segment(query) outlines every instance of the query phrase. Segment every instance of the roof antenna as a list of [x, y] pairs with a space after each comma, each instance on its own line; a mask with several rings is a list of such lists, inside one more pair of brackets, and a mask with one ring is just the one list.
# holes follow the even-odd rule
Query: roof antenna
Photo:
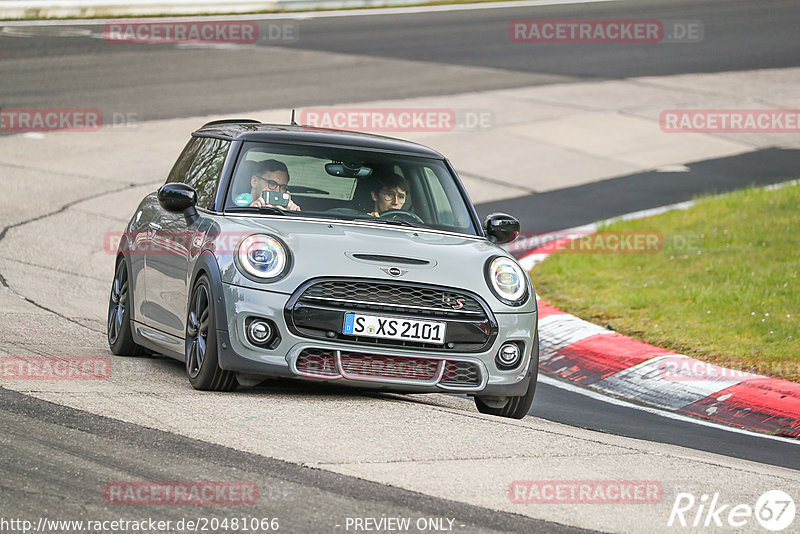
[[292, 109], [291, 120], [290, 126], [299, 126], [295, 121], [295, 109]]

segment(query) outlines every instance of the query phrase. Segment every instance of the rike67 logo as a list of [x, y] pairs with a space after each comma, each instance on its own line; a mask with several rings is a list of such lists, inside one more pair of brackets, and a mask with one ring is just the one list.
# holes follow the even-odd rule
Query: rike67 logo
[[739, 528], [747, 525], [751, 529], [755, 527], [754, 520], [764, 528], [772, 532], [782, 531], [793, 524], [796, 511], [795, 502], [789, 494], [780, 490], [770, 490], [761, 495], [752, 507], [750, 504], [734, 504], [721, 501], [719, 492], [712, 495], [703, 494], [698, 500], [692, 493], [677, 493], [667, 525], [671, 527], [690, 527], [694, 532], [700, 527], [728, 527]]

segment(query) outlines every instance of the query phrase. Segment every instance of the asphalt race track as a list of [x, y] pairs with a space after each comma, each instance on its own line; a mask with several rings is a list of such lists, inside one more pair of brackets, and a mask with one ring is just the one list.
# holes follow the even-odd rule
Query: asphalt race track
[[[101, 25], [77, 27], [95, 38], [56, 37], [60, 28], [10, 28], [0, 35], [2, 47], [0, 102], [5, 107], [48, 103], [55, 108], [82, 105], [88, 99], [101, 110], [137, 112], [144, 119], [235, 113], [249, 110], [444, 94], [595, 79], [614, 79], [682, 73], [731, 71], [796, 66], [800, 54], [796, 2], [785, 0], [754, 3], [748, 0], [672, 1], [651, 2], [646, 0], [521, 9], [460, 11], [426, 14], [260, 21], [263, 34], [269, 25], [297, 24], [299, 38], [292, 42], [263, 42], [235, 53], [224, 46], [192, 49], [188, 46], [147, 45], [145, 54], [141, 45], [103, 42]], [[507, 29], [510, 20], [530, 18], [635, 18], [701, 20], [705, 28], [704, 42], [642, 47], [630, 44], [607, 46], [564, 44], [546, 49], [546, 53], [508, 42]]]
[[[453, 518], [456, 532], [662, 532], [677, 488], [666, 489], [663, 508], [638, 516], [614, 507], [589, 506], [582, 510], [515, 508], [506, 497], [508, 480], [606, 478], [678, 480], [697, 495], [728, 489], [744, 496], [800, 485], [800, 444], [660, 415], [585, 395], [551, 379], [540, 382], [531, 416], [517, 424], [481, 416], [462, 397], [371, 394], [300, 384], [267, 383], [229, 397], [193, 395], [177, 362], [156, 357], [119, 361], [121, 372], [96, 390], [44, 385], [18, 389], [0, 382], [0, 518], [140, 519], [148, 514], [167, 521], [193, 516], [225, 518], [231, 510], [222, 506], [110, 507], [103, 502], [103, 485], [114, 480], [256, 480], [262, 499], [245, 513], [254, 517], [280, 517], [283, 532], [348, 532], [346, 521], [353, 517]], [[1, 107], [98, 108], [106, 115], [133, 113], [141, 121], [232, 115], [257, 110], [452, 95], [469, 92], [642, 77], [800, 67], [800, 13], [796, 1], [704, 0], [699, 1], [643, 0], [412, 14], [263, 19], [258, 25], [293, 24], [301, 37], [295, 42], [266, 42], [244, 47], [110, 44], [102, 39], [102, 25], [76, 22], [74, 26], [0, 25], [0, 103]], [[84, 257], [60, 258], [64, 265], [51, 276], [23, 250], [17, 266], [3, 251], [23, 229], [38, 237], [58, 231], [61, 224], [89, 230], [94, 216], [126, 221], [130, 213], [116, 214], [103, 195], [128, 201], [155, 188], [162, 177], [141, 176], [147, 164], [122, 170], [102, 154], [77, 146], [67, 175], [77, 184], [71, 195], [9, 208], [0, 225], [0, 354], [105, 354], [103, 324], [51, 305], [61, 299], [68, 311], [96, 307], [73, 302], [81, 294], [95, 297], [94, 282], [112, 278], [105, 270], [79, 280]], [[502, 210], [519, 216], [524, 228], [551, 231], [689, 199], [694, 195], [782, 182], [800, 177], [800, 150], [774, 147], [691, 163], [681, 172], [644, 172], [478, 204], [479, 215]], [[570, 18], [702, 20], [704, 42], [653, 46], [565, 44], [536, 50], [508, 43], [507, 28], [511, 19]], [[5, 134], [0, 134], [0, 166], [33, 182], [59, 166], [57, 161], [20, 166]], [[95, 181], [77, 171], [81, 157], [99, 159], [116, 182], [114, 191], [93, 191]], [[55, 286], [67, 279], [75, 288], [21, 294], [15, 287]], [[26, 198], [25, 189], [7, 176], [0, 184], [14, 198]], [[92, 208], [77, 214], [70, 211], [81, 204]], [[57, 146], [41, 148], [44, 160]], [[516, 455], [531, 463], [518, 468]], [[184, 138], [164, 142], [180, 146]], [[492, 466], [483, 478], [482, 465]]]
[[[16, 465], [3, 464], [4, 510], [14, 510], [17, 516], [36, 516], [49, 511], [42, 506], [45, 500], [30, 497], [43, 487], [52, 495], [63, 495], [63, 502], [51, 512], [51, 517], [98, 517], [104, 506], [96, 494], [106, 483], [109, 469], [120, 481], [127, 477], [154, 480], [210, 479], [215, 480], [257, 480], [262, 494], [257, 509], [248, 509], [248, 514], [258, 517], [280, 517], [280, 529], [292, 532], [320, 531], [322, 524], [333, 530], [338, 523], [345, 524], [347, 512], [357, 510], [365, 516], [429, 517], [434, 516], [456, 518], [458, 529], [473, 532], [582, 532], [575, 528], [460, 504], [325, 471], [305, 469], [297, 465], [234, 450], [65, 408], [0, 389], [3, 404], [0, 419], [4, 432], [2, 442], [5, 457], [22, 460]], [[185, 517], [225, 518], [226, 510], [217, 506], [171, 506], [159, 519], [177, 521]], [[134, 520], [141, 517], [133, 511], [125, 511], [115, 517]], [[298, 513], [297, 503], [307, 503], [302, 513]], [[10, 488], [26, 488], [21, 492], [10, 493]]]

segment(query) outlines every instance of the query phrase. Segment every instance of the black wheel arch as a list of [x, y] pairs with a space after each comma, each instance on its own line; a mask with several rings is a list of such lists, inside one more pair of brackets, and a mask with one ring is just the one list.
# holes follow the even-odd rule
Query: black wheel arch
[[225, 304], [222, 279], [218, 261], [212, 252], [206, 250], [202, 252], [195, 262], [190, 279], [189, 290], [187, 294], [187, 305], [193, 288], [198, 278], [205, 274], [210, 283], [213, 296], [214, 318], [216, 331], [218, 365], [222, 370], [236, 369], [240, 359], [232, 348], [228, 326], [228, 318]]
[[213, 297], [215, 328], [218, 331], [228, 332], [227, 315], [225, 305], [222, 280], [218, 262], [216, 258], [212, 252], [205, 250], [199, 255], [194, 264], [189, 282], [187, 294], [187, 303], [196, 282], [199, 277], [205, 274], [209, 281]]
[[[114, 266], [115, 271], [121, 258], [125, 261], [127, 270], [130, 279], [133, 280], [133, 271], [129, 253], [127, 252], [131, 248], [129, 244], [129, 234], [126, 232], [121, 236], [117, 251]], [[129, 318], [131, 321], [135, 321], [135, 307], [133, 304], [133, 299], [131, 299], [131, 304], [129, 307]], [[133, 294], [133, 285], [129, 282], [131, 289], [131, 294]]]

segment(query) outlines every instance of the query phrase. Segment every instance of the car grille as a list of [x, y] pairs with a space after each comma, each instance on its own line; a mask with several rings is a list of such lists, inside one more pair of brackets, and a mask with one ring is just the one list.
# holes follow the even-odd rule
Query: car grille
[[337, 368], [333, 351], [311, 348], [303, 351], [297, 361], [297, 368], [299, 372], [306, 374], [322, 377], [327, 377], [340, 376]]
[[351, 353], [345, 353], [341, 354], [342, 368], [345, 375], [366, 378], [388, 378], [428, 381], [437, 379], [439, 367], [439, 361], [430, 359], [414, 358], [403, 358], [388, 356], [376, 356], [367, 354]]
[[410, 383], [418, 382], [422, 385], [440, 385], [453, 388], [475, 388], [481, 386], [482, 376], [478, 364], [471, 362], [432, 358], [420, 358], [390, 355], [378, 355], [360, 352], [354, 352], [315, 348], [307, 348], [302, 350], [296, 360], [297, 373], [309, 378], [330, 379], [343, 378], [386, 382], [399, 381]]
[[[288, 326], [296, 334], [306, 337], [351, 343], [360, 345], [419, 349], [427, 351], [478, 352], [486, 349], [496, 337], [497, 325], [487, 306], [479, 298], [465, 291], [458, 291], [447, 288], [400, 282], [353, 279], [318, 279], [301, 286], [288, 303], [285, 312]], [[446, 339], [444, 345], [411, 340], [389, 339], [367, 336], [346, 335], [342, 333], [344, 314], [349, 312], [392, 316], [414, 319], [442, 321], [446, 322]]]
[[442, 379], [439, 384], [460, 386], [467, 385], [472, 385], [476, 386], [480, 384], [481, 378], [480, 372], [477, 365], [471, 362], [457, 361], [447, 361], [445, 367]]
[[411, 313], [415, 315], [424, 315], [444, 317], [463, 317], [471, 314], [484, 315], [484, 309], [477, 300], [468, 295], [450, 290], [382, 282], [348, 281], [337, 280], [318, 282], [307, 288], [302, 294], [301, 299], [374, 311]]

